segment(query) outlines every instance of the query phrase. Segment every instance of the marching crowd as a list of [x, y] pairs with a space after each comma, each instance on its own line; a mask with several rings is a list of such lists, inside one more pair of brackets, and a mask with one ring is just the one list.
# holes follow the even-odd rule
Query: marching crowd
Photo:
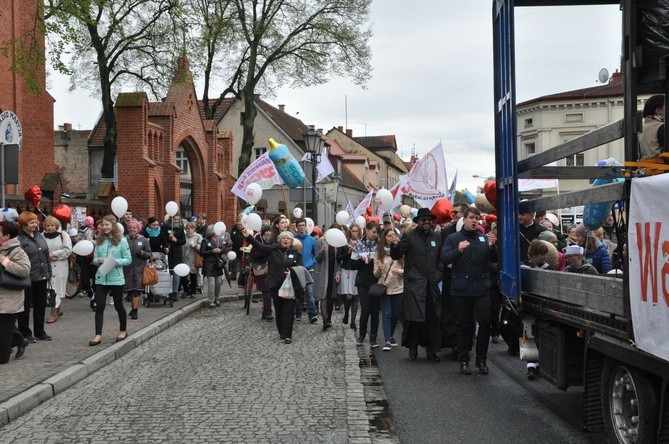
[[[51, 340], [44, 325], [58, 321], [63, 312], [61, 304], [73, 259], [80, 269], [80, 295], [89, 296], [94, 313], [95, 334], [88, 345], [100, 345], [105, 308], [110, 297], [119, 318], [118, 342], [128, 337], [127, 318], [136, 319], [146, 287], [144, 273], [147, 261], [160, 252], [170, 266], [171, 300], [192, 296], [205, 287], [211, 309], [220, 305], [218, 299], [224, 276], [237, 280], [240, 287], [250, 284], [262, 293], [262, 320], [275, 321], [282, 342], [292, 343], [294, 322], [301, 321], [305, 312], [308, 323], [321, 321], [323, 332], [331, 328], [333, 311], [343, 309], [342, 321], [356, 332], [358, 347], [367, 341], [372, 349], [379, 347], [388, 352], [400, 344], [408, 349], [409, 358], [417, 360], [419, 347], [425, 348], [427, 360], [438, 362], [440, 349], [451, 349], [463, 374], [470, 374], [470, 352], [474, 348], [475, 365], [481, 374], [488, 374], [487, 355], [489, 340], [499, 341], [501, 297], [497, 285], [497, 228], [493, 219], [481, 220], [481, 212], [474, 206], [459, 204], [452, 210], [452, 222], [435, 225], [435, 217], [428, 208], [420, 208], [414, 218], [400, 221], [386, 214], [381, 222], [369, 219], [363, 227], [332, 224], [345, 233], [347, 245], [336, 248], [328, 244], [317, 226], [309, 234], [306, 219], [277, 216], [273, 221], [265, 220], [261, 230], [252, 236], [242, 222], [245, 214], [240, 214], [229, 232], [218, 232], [203, 212], [186, 223], [177, 215], [163, 218], [149, 217], [145, 224], [127, 211], [119, 222], [114, 216], [86, 217], [80, 229], [65, 231], [57, 218], [47, 216], [41, 224], [37, 215], [26, 210], [14, 221], [0, 221], [0, 363], [8, 363], [12, 347], [16, 347], [16, 359], [23, 355], [30, 342]], [[519, 215], [521, 259], [525, 266], [592, 274], [606, 273], [621, 259], [612, 214], [599, 231], [587, 232], [581, 223], [562, 233], [553, 215], [527, 213]], [[84, 239], [96, 244], [91, 255], [72, 255], [73, 245]], [[511, 353], [518, 353], [517, 333], [504, 336]], [[9, 276], [26, 281], [25, 287], [7, 285]], [[174, 273], [175, 264], [186, 264], [189, 273]], [[124, 293], [132, 307], [128, 314], [123, 303]], [[402, 338], [395, 338], [399, 321], [402, 325]], [[28, 322], [32, 311], [33, 330]]]

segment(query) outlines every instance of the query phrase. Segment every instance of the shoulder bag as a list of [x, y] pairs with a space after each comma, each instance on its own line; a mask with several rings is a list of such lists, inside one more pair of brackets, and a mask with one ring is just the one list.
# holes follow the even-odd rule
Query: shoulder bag
[[46, 305], [44, 305], [48, 308], [55, 308], [56, 306], [57, 295], [56, 291], [52, 286], [50, 282], [46, 290]]
[[268, 272], [268, 262], [264, 262], [266, 263], [254, 263], [252, 267], [252, 272], [255, 277], [261, 277], [265, 276]]
[[196, 251], [195, 253], [194, 262], [194, 267], [197, 268], [202, 268], [203, 266], [203, 257], [200, 253]]
[[147, 286], [152, 286], [158, 284], [158, 276], [156, 268], [152, 260], [147, 260], [147, 262], [144, 266], [142, 273], [142, 285]]
[[[368, 293], [369, 297], [374, 298], [380, 298], [386, 294], [387, 288], [385, 284], [375, 283], [370, 286]], [[394, 259], [391, 263], [389, 268], [383, 280], [385, 282], [392, 267], [394, 262]]]
[[[7, 271], [4, 267], [0, 267], [0, 287], [3, 288], [17, 290], [25, 290], [30, 288], [32, 284], [30, 274], [27, 276], [22, 278], [15, 275]], [[7, 258], [8, 257], [15, 247], [8, 250], [6, 254]]]

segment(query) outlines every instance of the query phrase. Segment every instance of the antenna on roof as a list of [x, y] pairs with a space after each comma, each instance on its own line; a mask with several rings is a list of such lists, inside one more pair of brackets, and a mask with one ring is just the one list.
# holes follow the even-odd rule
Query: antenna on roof
[[367, 126], [374, 126], [374, 125], [367, 123], [362, 122], [358, 122], [359, 124], [364, 125], [364, 134], [366, 138], [367, 136]]
[[609, 73], [607, 69], [605, 68], [601, 68], [598, 74], [598, 82], [603, 84], [608, 82], [609, 78]]

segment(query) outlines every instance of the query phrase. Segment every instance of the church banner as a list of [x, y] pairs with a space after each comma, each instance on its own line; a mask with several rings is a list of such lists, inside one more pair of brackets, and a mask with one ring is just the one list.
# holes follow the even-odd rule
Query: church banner
[[252, 183], [257, 183], [263, 189], [269, 189], [276, 185], [280, 185], [284, 183], [269, 156], [268, 151], [260, 156], [252, 163], [247, 167], [232, 188], [233, 193], [242, 199], [246, 200], [245, 191], [247, 186]]
[[410, 196], [422, 207], [431, 208], [438, 199], [448, 197], [448, 182], [442, 146], [440, 142], [436, 147], [417, 161], [412, 168], [407, 177], [407, 184], [400, 187], [400, 192], [404, 195]]

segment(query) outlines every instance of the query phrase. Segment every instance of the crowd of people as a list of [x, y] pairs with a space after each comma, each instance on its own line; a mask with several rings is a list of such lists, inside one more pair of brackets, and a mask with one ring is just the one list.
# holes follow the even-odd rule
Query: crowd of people
[[[47, 216], [41, 224], [38, 215], [25, 211], [15, 221], [0, 222], [0, 266], [17, 277], [30, 277], [30, 286], [24, 290], [0, 288], [0, 363], [7, 363], [13, 346], [19, 358], [31, 342], [51, 340], [44, 325], [58, 321], [63, 312], [61, 304], [71, 262], [75, 260], [81, 271], [80, 295], [90, 297], [95, 329], [90, 346], [101, 344], [104, 313], [109, 297], [118, 315], [119, 329], [115, 341], [123, 341], [128, 337], [127, 318], [138, 319], [142, 298], [147, 289], [142, 274], [147, 261], [157, 253], [164, 255], [171, 268], [184, 262], [190, 271], [185, 277], [171, 271], [171, 298], [192, 297], [199, 291], [207, 294], [209, 308], [217, 308], [224, 275], [238, 281], [239, 286], [253, 285], [262, 295], [261, 320], [275, 322], [281, 341], [293, 343], [293, 324], [302, 320], [304, 311], [309, 324], [321, 323], [323, 332], [332, 327], [333, 311], [343, 309], [342, 322], [356, 333], [356, 343], [389, 352], [399, 345], [407, 348], [410, 359], [417, 360], [419, 347], [424, 348], [428, 360], [438, 362], [441, 349], [451, 349], [451, 356], [459, 361], [461, 374], [471, 375], [470, 360], [473, 349], [476, 367], [481, 374], [488, 374], [487, 357], [489, 342], [500, 340], [499, 314], [502, 301], [497, 284], [497, 226], [491, 219], [482, 220], [480, 210], [467, 204], [454, 205], [451, 222], [435, 225], [435, 217], [428, 208], [420, 208], [414, 218], [399, 221], [387, 214], [382, 221], [368, 220], [364, 227], [332, 224], [343, 231], [348, 245], [335, 248], [327, 243], [319, 226], [308, 232], [306, 218], [264, 220], [261, 231], [251, 234], [243, 223], [244, 214], [240, 214], [229, 232], [217, 233], [203, 212], [188, 222], [179, 217], [148, 217], [145, 224], [127, 211], [120, 221], [110, 215], [96, 219], [88, 215], [78, 229], [66, 231], [57, 219]], [[589, 232], [580, 223], [562, 233], [554, 215], [524, 213], [519, 215], [520, 255], [524, 266], [587, 274], [604, 274], [619, 265], [621, 248], [612, 214], [601, 229]], [[73, 256], [73, 245], [86, 238], [96, 245], [90, 256]], [[46, 319], [47, 291], [55, 292], [56, 298]], [[517, 338], [506, 339], [511, 353], [517, 352]], [[123, 302], [124, 294], [132, 307], [128, 314]], [[402, 336], [396, 339], [396, 328], [401, 321]], [[32, 311], [33, 330], [28, 322]]]

